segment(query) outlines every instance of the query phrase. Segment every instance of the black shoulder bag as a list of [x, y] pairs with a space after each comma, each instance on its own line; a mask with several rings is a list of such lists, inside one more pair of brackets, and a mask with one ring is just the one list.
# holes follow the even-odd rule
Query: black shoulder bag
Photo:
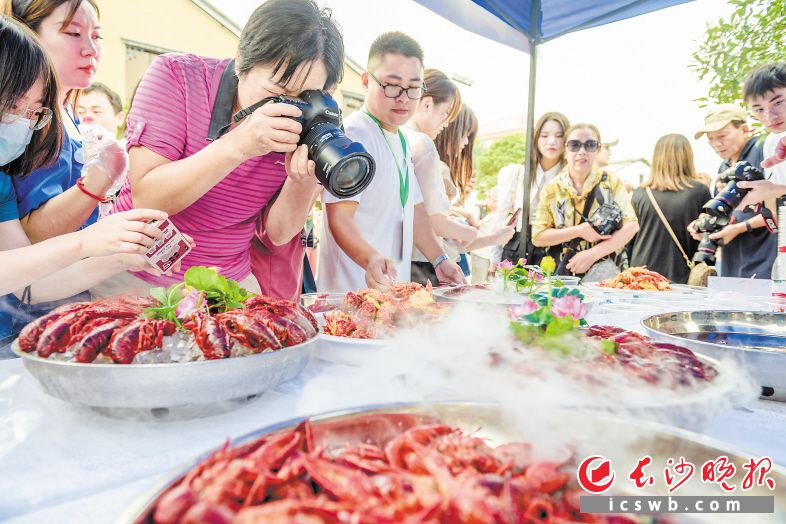
[[[570, 260], [577, 252], [581, 238], [574, 238], [568, 243], [562, 244], [563, 249], [561, 259], [555, 272], [556, 275], [565, 276], [569, 274], [566, 266]], [[588, 215], [596, 199], [602, 204], [604, 200], [599, 188], [600, 182], [593, 188], [592, 193], [588, 196], [578, 222], [576, 225], [583, 223]], [[606, 177], [605, 173], [601, 181], [602, 182]]]

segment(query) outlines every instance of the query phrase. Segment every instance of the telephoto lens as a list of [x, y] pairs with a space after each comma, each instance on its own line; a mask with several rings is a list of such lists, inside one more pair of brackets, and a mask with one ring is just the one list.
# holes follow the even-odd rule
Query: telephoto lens
[[764, 172], [745, 161], [737, 163], [719, 175], [719, 180], [727, 183], [726, 187], [712, 199], [704, 205], [704, 210], [708, 213], [714, 216], [729, 216], [732, 212], [739, 204], [749, 190], [738, 187], [737, 182], [742, 181], [751, 181], [764, 180], [765, 176]]
[[319, 90], [308, 90], [301, 93], [297, 99], [280, 96], [271, 98], [271, 102], [287, 103], [298, 106], [302, 112], [301, 117], [293, 118], [303, 124], [299, 143], [308, 146], [309, 158], [316, 163], [316, 177], [329, 192], [339, 198], [353, 197], [363, 191], [372, 181], [375, 171], [375, 162], [363, 145], [348, 138], [341, 127], [341, 112], [335, 100], [326, 92]]

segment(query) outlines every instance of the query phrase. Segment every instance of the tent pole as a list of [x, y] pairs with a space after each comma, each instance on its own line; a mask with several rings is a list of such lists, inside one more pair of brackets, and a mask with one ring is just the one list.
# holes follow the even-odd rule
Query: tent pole
[[534, 110], [538, 45], [533, 41], [531, 41], [530, 52], [530, 61], [526, 131], [525, 170], [523, 193], [523, 200], [521, 205], [522, 213], [522, 226], [520, 234], [520, 243], [517, 257], [522, 258], [526, 256], [527, 245], [529, 237], [530, 223], [530, 202], [531, 180], [535, 174], [531, 172], [532, 149], [537, 146], [533, 137], [534, 125]]

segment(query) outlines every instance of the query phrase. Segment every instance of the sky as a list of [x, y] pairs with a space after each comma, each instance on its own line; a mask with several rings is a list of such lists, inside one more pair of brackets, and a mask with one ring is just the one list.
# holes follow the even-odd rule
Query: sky
[[[694, 100], [706, 94], [706, 87], [688, 67], [708, 24], [729, 15], [733, 9], [723, 0], [698, 0], [631, 19], [567, 35], [543, 45], [539, 51], [535, 108], [535, 117], [546, 111], [560, 111], [567, 115], [571, 122], [589, 122], [598, 125], [604, 141], [616, 137], [621, 141], [612, 151], [614, 160], [651, 157], [655, 142], [666, 133], [685, 134], [693, 143], [697, 171], [715, 173], [720, 161], [703, 138], [694, 142], [692, 134], [702, 126], [705, 110]], [[393, 30], [403, 31], [418, 40], [425, 52], [425, 65], [472, 79], [472, 87], [461, 85], [462, 97], [480, 119], [480, 134], [524, 126], [527, 101], [529, 58], [527, 54], [466, 31], [411, 0], [316, 0], [322, 5], [328, 6], [343, 29], [346, 54], [364, 65], [370, 43], [381, 33]], [[242, 26], [261, 0], [212, 0], [213, 4]]]

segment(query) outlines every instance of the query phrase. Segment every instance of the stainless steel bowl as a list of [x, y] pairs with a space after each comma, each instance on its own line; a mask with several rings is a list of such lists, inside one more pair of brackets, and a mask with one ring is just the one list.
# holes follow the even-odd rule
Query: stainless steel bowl
[[[441, 422], [485, 438], [493, 445], [516, 441], [543, 442], [559, 455], [555, 447], [569, 449], [578, 460], [591, 455], [602, 455], [612, 460], [621, 492], [627, 494], [658, 496], [667, 495], [662, 475], [658, 474], [655, 486], [633, 493], [625, 487], [633, 484], [626, 481], [627, 472], [631, 471], [639, 458], [649, 455], [659, 472], [670, 457], [676, 460], [681, 456], [699, 466], [708, 460], [724, 455], [741, 471], [749, 456], [725, 448], [720, 444], [697, 434], [660, 425], [626, 421], [578, 411], [548, 410], [537, 413], [509, 413], [506, 417], [497, 406], [484, 403], [442, 402], [370, 406], [311, 417], [315, 445], [332, 449], [360, 443], [368, 443], [382, 446], [399, 433], [416, 425]], [[747, 515], [752, 519], [744, 520], [745, 515], [691, 515], [689, 519], [678, 521], [723, 523], [728, 522], [781, 522], [786, 509], [786, 468], [775, 465], [769, 474], [777, 484], [774, 492], [757, 487], [740, 495], [775, 495], [775, 514]], [[206, 453], [165, 478], [136, 501], [116, 522], [141, 524], [152, 523], [152, 515], [159, 497], [210, 453]], [[702, 483], [699, 474], [695, 476], [675, 494], [695, 496], [728, 496], [718, 485]], [[232, 441], [231, 445], [238, 445], [269, 434], [291, 430], [304, 419], [300, 418], [266, 427]]]
[[659, 314], [642, 320], [643, 327], [653, 338], [685, 346], [696, 352], [723, 361], [729, 360], [743, 364], [763, 388], [762, 396], [772, 400], [786, 401], [786, 314], [763, 312], [739, 311], [690, 311]]
[[297, 376], [307, 363], [317, 342], [317, 336], [303, 343], [274, 351], [241, 357], [193, 362], [156, 364], [131, 364], [125, 365], [92, 363], [88, 364], [45, 359], [20, 351], [15, 342], [12, 350], [23, 359], [23, 364], [45, 393], [67, 402], [97, 408], [99, 412], [112, 416], [138, 418], [149, 414], [152, 418], [204, 416], [236, 407], [236, 403], [226, 402], [249, 399]]

